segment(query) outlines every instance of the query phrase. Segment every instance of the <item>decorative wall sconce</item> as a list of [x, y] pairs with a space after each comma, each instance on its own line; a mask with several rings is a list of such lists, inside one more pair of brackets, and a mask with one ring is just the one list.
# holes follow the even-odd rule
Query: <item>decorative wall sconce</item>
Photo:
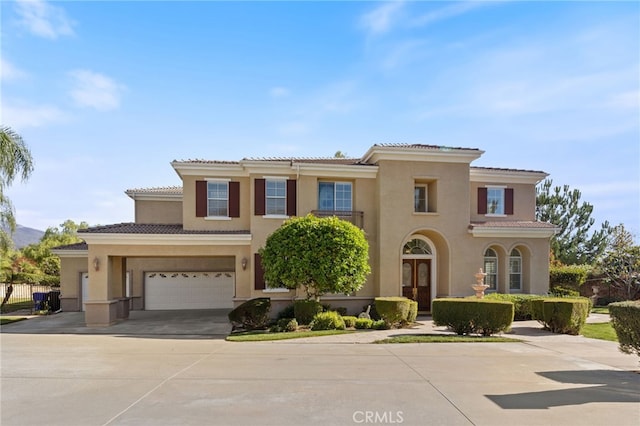
[[246, 270], [247, 265], [248, 261], [247, 258], [243, 258], [241, 261], [241, 265], [243, 270]]
[[99, 271], [100, 263], [99, 259], [96, 255], [93, 260], [93, 266], [95, 271]]

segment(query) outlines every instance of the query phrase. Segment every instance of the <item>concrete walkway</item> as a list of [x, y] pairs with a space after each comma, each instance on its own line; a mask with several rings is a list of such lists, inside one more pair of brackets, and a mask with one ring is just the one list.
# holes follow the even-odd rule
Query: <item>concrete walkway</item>
[[[107, 329], [58, 332], [43, 324], [56, 316], [3, 326], [0, 335], [1, 374], [0, 423], [4, 426], [44, 423], [51, 425], [344, 425], [373, 424], [444, 425], [638, 425], [640, 418], [640, 379], [638, 357], [620, 353], [616, 343], [544, 332], [536, 322], [515, 323], [512, 335], [524, 341], [519, 343], [357, 344], [395, 334], [443, 332], [426, 318], [415, 328], [262, 343], [226, 343], [219, 334], [135, 334], [122, 325], [118, 333], [107, 333]], [[163, 330], [172, 333], [180, 330], [174, 323]]]

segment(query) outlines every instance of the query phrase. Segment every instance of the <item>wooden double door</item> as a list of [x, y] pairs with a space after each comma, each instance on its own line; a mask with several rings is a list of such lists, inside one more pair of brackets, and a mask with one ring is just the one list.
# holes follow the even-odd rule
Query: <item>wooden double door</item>
[[431, 287], [431, 259], [403, 259], [402, 270], [402, 280], [403, 296], [418, 302], [418, 311], [430, 311]]

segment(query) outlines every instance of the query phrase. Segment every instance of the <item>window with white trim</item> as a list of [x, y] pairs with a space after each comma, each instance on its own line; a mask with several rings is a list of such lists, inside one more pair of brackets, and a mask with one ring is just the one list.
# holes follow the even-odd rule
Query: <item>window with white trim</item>
[[224, 181], [207, 181], [207, 208], [208, 216], [213, 217], [229, 217], [228, 211], [229, 211], [228, 205], [229, 203], [229, 191], [228, 182]]
[[518, 249], [513, 249], [510, 254], [509, 263], [509, 286], [510, 290], [522, 290], [522, 258], [521, 254]]
[[498, 266], [498, 258], [496, 252], [490, 248], [485, 251], [484, 256], [484, 271], [487, 275], [485, 277], [485, 284], [489, 286], [487, 290], [497, 290]]
[[504, 208], [504, 188], [496, 187], [487, 187], [487, 214], [503, 215], [505, 211]]
[[266, 215], [286, 215], [286, 180], [276, 180], [266, 179], [265, 185]]
[[318, 209], [324, 211], [352, 211], [352, 182], [325, 182], [323, 181], [318, 183]]

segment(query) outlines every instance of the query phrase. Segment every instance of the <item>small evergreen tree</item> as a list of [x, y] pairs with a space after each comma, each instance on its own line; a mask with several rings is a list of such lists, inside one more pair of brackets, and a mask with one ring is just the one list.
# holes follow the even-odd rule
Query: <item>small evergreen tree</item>
[[593, 265], [605, 250], [610, 229], [609, 223], [605, 221], [601, 226], [601, 229], [589, 233], [596, 220], [591, 217], [593, 206], [586, 202], [580, 202], [581, 193], [578, 189], [570, 190], [568, 185], [552, 187], [553, 183], [551, 179], [546, 179], [536, 190], [536, 220], [552, 223], [560, 228], [560, 232], [551, 239], [551, 250], [554, 258], [565, 265], [582, 264]]

